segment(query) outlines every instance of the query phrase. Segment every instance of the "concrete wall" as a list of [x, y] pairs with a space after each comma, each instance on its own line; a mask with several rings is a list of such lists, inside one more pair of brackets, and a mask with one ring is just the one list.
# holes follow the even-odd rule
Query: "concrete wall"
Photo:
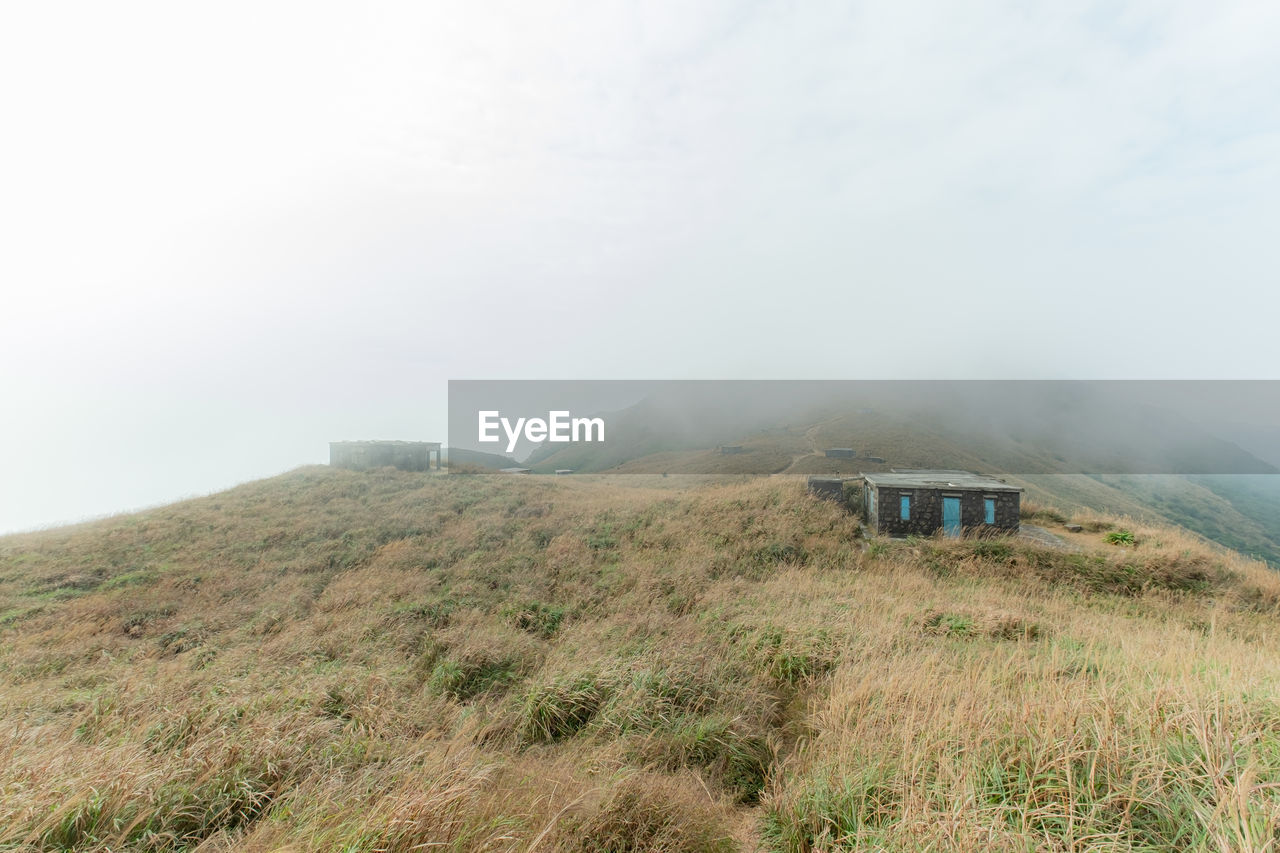
[[807, 481], [808, 491], [817, 498], [843, 503], [845, 499], [845, 478], [833, 477], [810, 476]]
[[[875, 489], [875, 515], [867, 520], [876, 532], [890, 536], [931, 535], [942, 528], [942, 496], [958, 495], [961, 499], [961, 524], [966, 530], [971, 528], [976, 531], [984, 529], [1017, 530], [1020, 524], [1020, 492], [986, 492], [979, 490], [910, 488], [882, 486]], [[985, 509], [984, 500], [987, 496], [995, 498], [995, 522], [992, 526], [985, 523]], [[900, 518], [900, 498], [904, 495], [911, 496], [910, 519], [905, 521]]]

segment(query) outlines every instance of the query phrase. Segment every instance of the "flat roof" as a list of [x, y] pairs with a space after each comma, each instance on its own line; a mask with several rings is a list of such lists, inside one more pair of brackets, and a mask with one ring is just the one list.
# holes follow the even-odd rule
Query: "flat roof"
[[888, 473], [863, 473], [863, 478], [870, 484], [877, 486], [890, 486], [916, 488], [950, 488], [968, 490], [1001, 491], [1023, 491], [1020, 487], [1014, 486], [996, 478], [961, 470], [947, 469], [893, 469]]

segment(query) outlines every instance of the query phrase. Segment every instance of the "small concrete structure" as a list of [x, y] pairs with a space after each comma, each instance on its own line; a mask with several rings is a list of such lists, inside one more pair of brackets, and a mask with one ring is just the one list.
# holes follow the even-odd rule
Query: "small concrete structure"
[[431, 469], [431, 455], [435, 456], [435, 469], [440, 470], [442, 442], [395, 441], [341, 441], [330, 443], [330, 463], [332, 467], [354, 470], [369, 470], [384, 467], [391, 467], [411, 471], [426, 471]]
[[818, 498], [845, 504], [845, 481], [854, 480], [859, 478], [847, 477], [814, 475], [808, 477], [807, 482], [808, 492]]
[[854, 458], [857, 452], [851, 448], [830, 448], [825, 450], [825, 457], [830, 458]]
[[883, 464], [885, 461], [885, 459], [877, 456], [873, 456], [869, 452], [864, 455], [864, 461], [872, 463]]
[[719, 448], [719, 452], [723, 455], [729, 455], [744, 453], [744, 445], [721, 445]]
[[555, 469], [554, 472], [555, 475], [568, 475], [573, 473], [574, 469], [569, 469], [566, 468], [562, 469]]
[[510, 467], [499, 469], [500, 473], [511, 474], [528, 474], [532, 471], [530, 468], [518, 467]]
[[862, 502], [865, 519], [872, 531], [890, 536], [931, 535], [940, 530], [947, 536], [961, 536], [964, 532], [999, 531], [1016, 532], [1020, 524], [1020, 500], [1022, 489], [995, 478], [964, 471], [945, 469], [895, 469], [889, 473], [864, 473]]

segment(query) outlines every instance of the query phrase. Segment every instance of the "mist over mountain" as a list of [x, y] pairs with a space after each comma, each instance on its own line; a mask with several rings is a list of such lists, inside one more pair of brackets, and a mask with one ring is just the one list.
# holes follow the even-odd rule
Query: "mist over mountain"
[[1215, 434], [1219, 435], [1259, 458], [1273, 465], [1280, 466], [1280, 426], [1264, 424], [1255, 424], [1235, 422], [1223, 422], [1209, 427]]
[[[608, 417], [609, 431], [604, 443], [543, 444], [525, 461], [536, 473], [560, 470], [646, 474], [854, 474], [908, 467], [960, 468], [1006, 477], [1031, 489], [1043, 499], [1068, 507], [1096, 507], [1175, 522], [1228, 546], [1269, 561], [1280, 562], [1280, 478], [1276, 464], [1231, 440], [1237, 437], [1265, 453], [1276, 429], [1266, 424], [1230, 424], [1220, 431], [1187, 413], [1185, 388], [1122, 383], [954, 382], [885, 383], [675, 383]], [[826, 456], [835, 447], [854, 451], [852, 459]]]
[[[720, 445], [742, 445], [744, 450], [779, 449], [795, 457], [785, 466], [759, 465], [754, 473], [775, 473], [831, 447], [853, 448], [897, 466], [936, 464], [960, 460], [1012, 473], [1183, 474], [1275, 474], [1276, 465], [1168, 406], [1129, 397], [1126, 389], [1104, 383], [935, 382], [851, 383], [802, 382], [670, 383], [633, 406], [609, 414], [606, 441], [542, 445], [528, 459], [529, 464], [601, 471], [625, 465], [635, 471], [647, 455], [688, 452], [684, 466], [707, 464], [696, 452], [714, 453]], [[1257, 447], [1272, 427], [1260, 423], [1252, 427]]]

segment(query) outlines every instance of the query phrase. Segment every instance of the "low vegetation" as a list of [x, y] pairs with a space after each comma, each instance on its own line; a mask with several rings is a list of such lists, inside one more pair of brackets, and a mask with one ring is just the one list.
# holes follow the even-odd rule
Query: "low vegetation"
[[[679, 477], [523, 478], [305, 469], [210, 497], [84, 526], [0, 538], [0, 850], [563, 850], [567, 851], [1104, 850], [1264, 850], [1280, 845], [1280, 581], [1267, 569], [1173, 527], [1032, 507], [1029, 514], [1064, 537], [1058, 545], [1020, 539], [863, 541], [851, 515], [805, 494], [803, 480], [779, 477], [720, 483]], [[1111, 545], [1110, 532], [1130, 532], [1132, 541]]]
[[1124, 545], [1131, 546], [1136, 544], [1136, 540], [1132, 531], [1124, 529], [1119, 530], [1114, 530], [1107, 533], [1105, 538], [1108, 543], [1116, 545]]

